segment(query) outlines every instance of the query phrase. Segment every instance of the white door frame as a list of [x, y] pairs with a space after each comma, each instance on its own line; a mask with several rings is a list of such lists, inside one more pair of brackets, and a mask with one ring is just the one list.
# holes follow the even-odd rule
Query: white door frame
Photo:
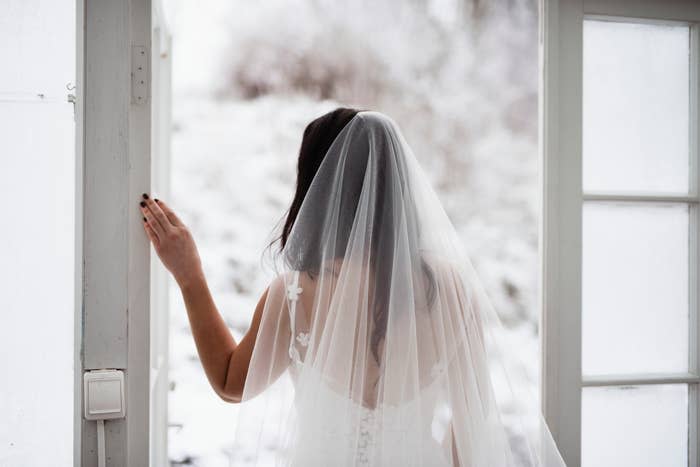
[[122, 369], [126, 374], [126, 419], [106, 421], [106, 442], [107, 466], [146, 466], [149, 462], [149, 423], [150, 255], [138, 206], [141, 194], [150, 192], [151, 142], [150, 70], [132, 70], [132, 63], [141, 63], [136, 54], [144, 53], [147, 66], [151, 55], [151, 0], [77, 0], [77, 40], [78, 44], [76, 122], [77, 177], [76, 204], [76, 287], [75, 437], [75, 466], [97, 466], [96, 423], [83, 420], [82, 373], [94, 369]]
[[[167, 447], [168, 443], [168, 359], [169, 331], [168, 318], [169, 304], [168, 300], [170, 276], [168, 272], [160, 263], [154, 250], [152, 250], [151, 273], [150, 360], [151, 364], [150, 389], [150, 466], [155, 467], [168, 467]], [[153, 24], [152, 37], [151, 72], [152, 93], [151, 100], [151, 168], [151, 184], [152, 192], [166, 199], [170, 199], [171, 84], [172, 50], [172, 39], [161, 0], [153, 0], [152, 20]]]
[[542, 373], [541, 396], [544, 416], [562, 455], [568, 466], [573, 467], [580, 465], [581, 403], [580, 379], [581, 373], [581, 218], [580, 195], [582, 188], [581, 166], [582, 118], [581, 90], [582, 86], [582, 6], [580, 0], [542, 0], [541, 5], [540, 58], [541, 74], [539, 98], [540, 102], [540, 146], [542, 153], [542, 179], [543, 195], [540, 243], [542, 267], [542, 309], [540, 330], [542, 359]]
[[[543, 208], [541, 230], [542, 286], [542, 319], [541, 328], [542, 350], [542, 401], [544, 414], [567, 465], [573, 467], [581, 465], [581, 392], [584, 387], [609, 385], [681, 383], [689, 383], [689, 465], [698, 465], [700, 405], [698, 399], [700, 380], [700, 356], [699, 351], [700, 323], [697, 297], [700, 284], [699, 264], [698, 211], [700, 207], [700, 174], [698, 161], [698, 109], [700, 105], [699, 79], [700, 73], [700, 3], [693, 0], [541, 0], [540, 61], [541, 69], [540, 92], [540, 146], [542, 153]], [[644, 194], [624, 195], [608, 193], [583, 194], [582, 185], [582, 71], [583, 21], [585, 17], [664, 21], [680, 21], [691, 23], [690, 162], [690, 194], [686, 196], [648, 196]], [[689, 373], [680, 375], [642, 375], [583, 378], [581, 361], [581, 252], [582, 204], [586, 200], [685, 202], [691, 206], [690, 226]]]

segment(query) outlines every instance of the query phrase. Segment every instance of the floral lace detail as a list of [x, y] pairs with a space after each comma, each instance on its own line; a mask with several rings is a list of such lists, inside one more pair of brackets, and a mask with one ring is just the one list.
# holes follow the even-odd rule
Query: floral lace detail
[[376, 414], [374, 410], [367, 409], [363, 409], [360, 421], [358, 445], [357, 446], [357, 465], [370, 465], [371, 461], [370, 454], [374, 451], [375, 441], [374, 431], [376, 419]]
[[[300, 354], [298, 350], [294, 345], [293, 340], [290, 344], [289, 353], [293, 361], [297, 364], [301, 364], [302, 360]], [[299, 332], [296, 337], [296, 341], [298, 341], [303, 347], [307, 347], [309, 343], [310, 338], [308, 333]]]
[[308, 346], [309, 340], [308, 333], [301, 332], [297, 334], [295, 329], [296, 325], [296, 308], [299, 296], [304, 291], [299, 285], [299, 272], [295, 271], [293, 275], [293, 283], [286, 285], [286, 295], [289, 301], [289, 306], [291, 337], [288, 351], [290, 357], [295, 364], [301, 364], [302, 362], [301, 355], [295, 345], [295, 340], [299, 342], [304, 347]]
[[299, 332], [297, 336], [296, 335], [296, 339], [302, 346], [307, 347], [309, 343], [310, 339], [309, 333]]
[[297, 364], [301, 364], [302, 362], [300, 354], [298, 350], [294, 347], [293, 343], [291, 343], [289, 349], [289, 355], [293, 362]]
[[303, 289], [295, 282], [294, 284], [291, 284], [286, 287], [287, 298], [291, 301], [297, 301], [298, 299], [299, 294], [302, 293]]

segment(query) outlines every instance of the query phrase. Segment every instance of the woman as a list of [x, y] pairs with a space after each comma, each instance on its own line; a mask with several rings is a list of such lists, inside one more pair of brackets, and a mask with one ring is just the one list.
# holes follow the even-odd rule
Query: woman
[[249, 331], [238, 344], [233, 340], [209, 293], [194, 241], [181, 221], [164, 202], [143, 197], [144, 227], [158, 254], [180, 286], [201, 360], [212, 387], [226, 401], [243, 403], [236, 438], [240, 451], [253, 447], [247, 463], [304, 466], [560, 466], [564, 464], [538, 411], [522, 404], [507, 383], [494, 386], [493, 382], [509, 375], [499, 338], [499, 323], [449, 221], [394, 120], [378, 112], [340, 108], [317, 119], [306, 127], [299, 155], [296, 192], [280, 237], [282, 270], [258, 301]]

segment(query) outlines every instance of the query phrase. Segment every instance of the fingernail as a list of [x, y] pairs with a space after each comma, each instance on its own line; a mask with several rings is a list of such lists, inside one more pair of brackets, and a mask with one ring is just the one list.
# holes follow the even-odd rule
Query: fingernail
[[159, 199], [155, 198], [154, 197], [154, 201], [157, 203], [159, 203]]
[[146, 205], [147, 204], [143, 201], [141, 201], [140, 204], [141, 207], [145, 207]]
[[143, 221], [146, 222], [147, 222], [147, 220], [144, 216], [143, 218]]
[[144, 199], [148, 199], [148, 195], [145, 193], [143, 193], [142, 196]]

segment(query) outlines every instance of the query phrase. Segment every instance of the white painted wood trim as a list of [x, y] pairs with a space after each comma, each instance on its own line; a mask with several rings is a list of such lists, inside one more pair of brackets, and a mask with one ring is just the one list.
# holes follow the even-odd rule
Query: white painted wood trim
[[[694, 204], [690, 206], [689, 223], [689, 370], [696, 375], [700, 373], [700, 205]], [[700, 82], [700, 24], [696, 23], [690, 26], [690, 81], [689, 98], [690, 102], [689, 131], [690, 169], [689, 183], [690, 193], [698, 199], [700, 192]], [[693, 466], [700, 465], [700, 381], [696, 381], [693, 385], [689, 386], [689, 406], [688, 410], [689, 422], [689, 465]]]
[[[150, 106], [147, 101], [136, 104], [132, 98], [131, 55], [133, 46], [143, 46], [150, 54], [151, 38], [151, 0], [79, 0], [78, 57], [78, 158], [79, 167], [77, 211], [79, 227], [79, 256], [81, 267], [79, 280], [81, 305], [76, 317], [79, 354], [76, 366], [76, 378], [82, 378], [83, 371], [106, 368], [123, 369], [126, 375], [126, 419], [106, 421], [107, 466], [147, 466], [149, 461], [149, 250], [138, 206], [141, 193], [150, 191]], [[96, 466], [96, 423], [82, 420], [82, 402], [78, 402], [76, 448], [79, 452], [74, 465]], [[76, 384], [76, 400], [82, 401], [82, 385]]]
[[696, 196], [688, 195], [655, 195], [635, 194], [593, 193], [589, 192], [583, 194], [583, 200], [586, 201], [633, 202], [660, 203], [671, 203], [694, 204], [700, 203], [700, 199]]
[[681, 373], [679, 374], [651, 374], [629, 375], [615, 375], [587, 376], [583, 378], [582, 385], [584, 387], [619, 386], [645, 385], [666, 384], [696, 384], [700, 383], [700, 376], [693, 373]]
[[[134, 81], [130, 80], [132, 86], [129, 110], [129, 169], [128, 174], [129, 192], [127, 208], [129, 243], [128, 292], [129, 299], [128, 316], [128, 378], [132, 381], [127, 386], [127, 403], [132, 412], [127, 418], [127, 465], [148, 465], [150, 453], [150, 268], [150, 246], [142, 226], [142, 217], [137, 207], [143, 193], [150, 193], [151, 181], [151, 107], [150, 103], [151, 87], [151, 65], [152, 13], [151, 0], [129, 0], [130, 48], [132, 54], [135, 48], [144, 48], [147, 65], [145, 80], [145, 98], [143, 102], [137, 99], [133, 91]], [[129, 67], [130, 76], [136, 72]]]
[[582, 28], [583, 12], [580, 0], [544, 0], [542, 4], [543, 40], [541, 45], [540, 62], [542, 67], [540, 87], [540, 101], [543, 203], [541, 235], [542, 281], [542, 324], [541, 328], [542, 356], [542, 398], [544, 415], [567, 466], [574, 467], [580, 465], [581, 409], [581, 227], [582, 179], [581, 175], [582, 119]]
[[85, 1], [77, 0], [76, 6], [76, 80], [74, 109], [75, 121], [75, 209], [74, 216], [75, 220], [74, 303], [74, 366], [73, 435], [73, 462], [75, 467], [82, 466], [83, 430], [83, 396], [82, 392], [83, 384], [82, 368], [83, 314], [83, 228], [84, 211], [83, 207], [84, 189], [83, 185], [84, 175], [83, 163], [84, 143], [84, 59]]
[[648, 19], [656, 21], [680, 21], [689, 22], [700, 21], [700, 2], [693, 0], [583, 0], [584, 13], [587, 15], [593, 15]]
[[[169, 328], [168, 323], [169, 301], [169, 274], [157, 258], [155, 251], [151, 249], [151, 384], [150, 427], [151, 431], [150, 450], [150, 466], [155, 467], [165, 467], [169, 466], [167, 453], [168, 437], [168, 348]], [[152, 55], [152, 99], [151, 103], [152, 113], [151, 144], [152, 164], [151, 185], [154, 194], [165, 199], [170, 199], [170, 151], [171, 129], [171, 87], [172, 41], [162, 6], [161, 0], [155, 0], [153, 4]]]

